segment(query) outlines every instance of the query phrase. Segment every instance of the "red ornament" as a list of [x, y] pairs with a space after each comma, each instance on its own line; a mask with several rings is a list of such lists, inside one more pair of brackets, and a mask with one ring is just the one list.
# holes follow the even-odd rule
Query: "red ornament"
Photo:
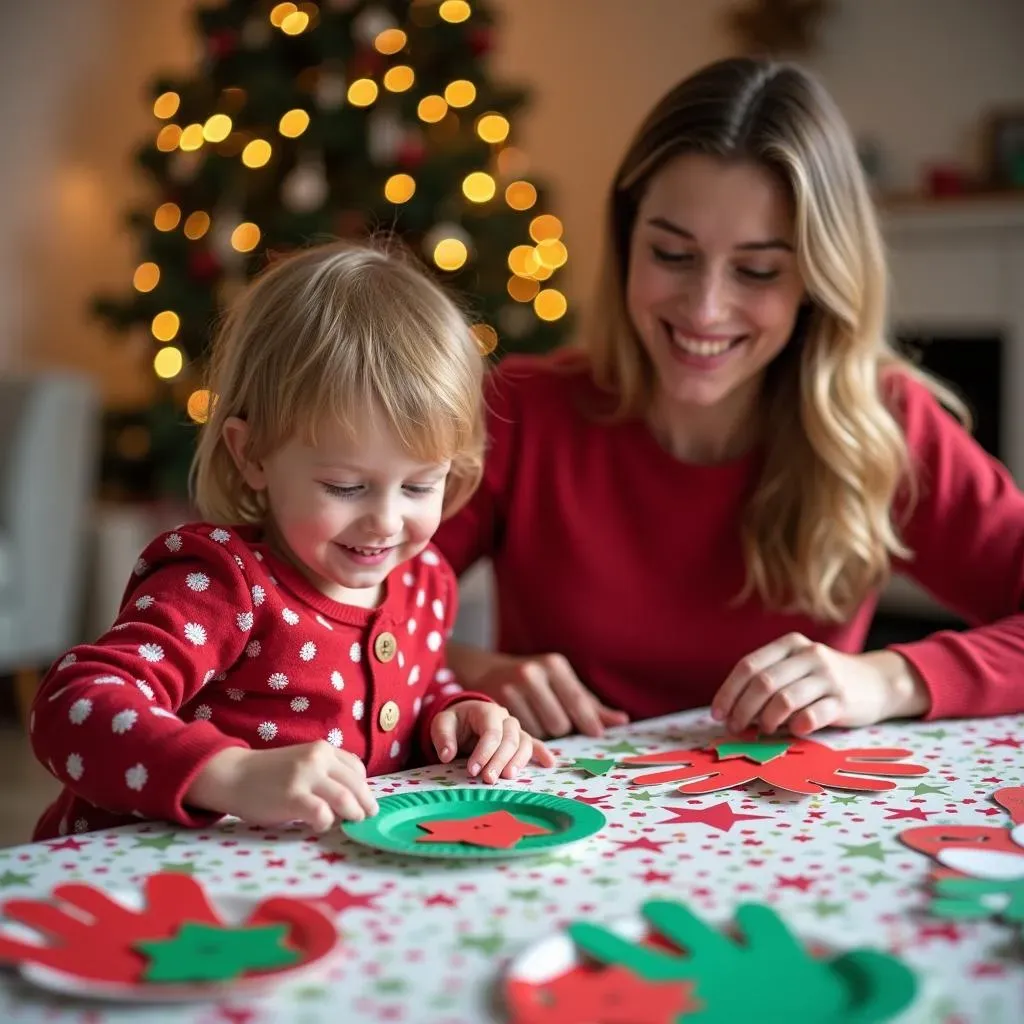
[[221, 272], [222, 266], [218, 259], [208, 248], [195, 248], [189, 257], [188, 266], [190, 276], [195, 280], [201, 282], [209, 282], [217, 278]]
[[493, 47], [493, 32], [488, 28], [474, 28], [468, 34], [468, 42], [472, 53], [478, 57], [483, 56], [490, 52]]
[[237, 33], [225, 29], [211, 35], [208, 42], [208, 54], [215, 59], [224, 59], [236, 51], [238, 43]]

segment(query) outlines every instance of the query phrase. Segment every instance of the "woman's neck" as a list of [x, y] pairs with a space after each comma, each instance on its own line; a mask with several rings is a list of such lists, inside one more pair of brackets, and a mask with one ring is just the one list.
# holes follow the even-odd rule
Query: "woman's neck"
[[647, 417], [648, 427], [660, 445], [679, 461], [702, 465], [715, 465], [740, 458], [756, 445], [761, 424], [758, 396], [759, 390], [752, 389], [746, 393], [734, 392], [712, 407], [683, 406], [658, 393]]

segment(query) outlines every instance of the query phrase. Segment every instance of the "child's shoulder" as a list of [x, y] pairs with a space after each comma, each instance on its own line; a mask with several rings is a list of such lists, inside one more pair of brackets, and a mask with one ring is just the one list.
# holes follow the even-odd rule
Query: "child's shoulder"
[[211, 565], [233, 562], [241, 571], [257, 567], [263, 559], [258, 547], [262, 532], [259, 527], [248, 525], [224, 525], [201, 521], [180, 524], [155, 536], [141, 555], [136, 571], [140, 574], [160, 564], [171, 561], [187, 561], [207, 563]]

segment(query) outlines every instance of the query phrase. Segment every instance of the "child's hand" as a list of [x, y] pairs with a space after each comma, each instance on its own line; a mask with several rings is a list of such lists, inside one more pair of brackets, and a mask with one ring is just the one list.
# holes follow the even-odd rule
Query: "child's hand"
[[501, 705], [481, 700], [461, 700], [436, 715], [431, 725], [431, 738], [440, 761], [448, 764], [458, 753], [470, 750], [467, 768], [471, 776], [481, 775], [485, 782], [493, 783], [500, 777], [511, 779], [533, 758], [539, 765], [553, 767], [556, 759], [545, 746], [522, 730], [519, 722]]
[[546, 738], [566, 735], [575, 730], [592, 737], [602, 737], [606, 727], [626, 724], [630, 720], [626, 713], [606, 706], [581, 682], [564, 656], [554, 653], [530, 657], [499, 656], [493, 668], [471, 683], [473, 688], [485, 693], [506, 706], [532, 735]]
[[793, 632], [753, 652], [739, 662], [713, 698], [710, 711], [716, 720], [725, 721], [729, 730], [738, 733], [754, 724], [765, 735], [783, 728], [796, 735], [805, 735], [827, 726], [851, 727], [872, 724], [889, 718], [918, 716], [928, 711], [929, 699], [926, 685], [907, 660], [894, 651], [879, 651], [858, 655], [844, 654]]
[[337, 820], [359, 821], [378, 812], [377, 801], [367, 785], [365, 767], [358, 758], [323, 741], [261, 751], [233, 748], [223, 751], [211, 758], [188, 791], [185, 801], [195, 806], [236, 816], [251, 824], [272, 825], [295, 820], [304, 822], [319, 832], [327, 831]]

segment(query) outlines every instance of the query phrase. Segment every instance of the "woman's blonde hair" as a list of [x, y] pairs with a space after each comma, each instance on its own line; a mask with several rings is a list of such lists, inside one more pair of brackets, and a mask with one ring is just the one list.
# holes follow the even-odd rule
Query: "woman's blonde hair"
[[797, 258], [808, 296], [789, 344], [767, 371], [764, 400], [766, 456], [761, 476], [748, 504], [741, 532], [748, 577], [740, 600], [756, 592], [768, 606], [840, 622], [888, 578], [892, 557], [909, 557], [892, 514], [898, 493], [913, 501], [915, 489], [905, 438], [883, 379], [892, 368], [922, 380], [941, 401], [966, 420], [966, 411], [957, 397], [896, 354], [886, 339], [887, 272], [879, 226], [852, 138], [842, 116], [824, 89], [799, 67], [735, 57], [709, 65], [673, 88], [646, 117], [620, 165], [610, 191], [605, 252], [592, 322], [580, 338], [597, 385], [616, 396], [618, 416], [643, 416], [653, 399], [656, 374], [625, 309], [625, 291], [631, 237], [639, 205], [653, 176], [679, 154], [694, 153], [760, 164], [786, 183], [794, 204]]
[[224, 443], [223, 428], [228, 417], [239, 417], [248, 423], [247, 457], [263, 458], [294, 437], [315, 444], [317, 429], [330, 422], [341, 423], [355, 438], [368, 413], [380, 414], [412, 457], [430, 463], [452, 460], [444, 497], [444, 515], [451, 515], [468, 499], [480, 480], [484, 435], [481, 390], [484, 358], [468, 322], [445, 290], [396, 245], [335, 243], [310, 247], [273, 263], [254, 279], [228, 314], [215, 341], [209, 366], [210, 414], [200, 436], [192, 468], [192, 496], [201, 514], [214, 522], [263, 522], [266, 511], [263, 495], [247, 486]]

